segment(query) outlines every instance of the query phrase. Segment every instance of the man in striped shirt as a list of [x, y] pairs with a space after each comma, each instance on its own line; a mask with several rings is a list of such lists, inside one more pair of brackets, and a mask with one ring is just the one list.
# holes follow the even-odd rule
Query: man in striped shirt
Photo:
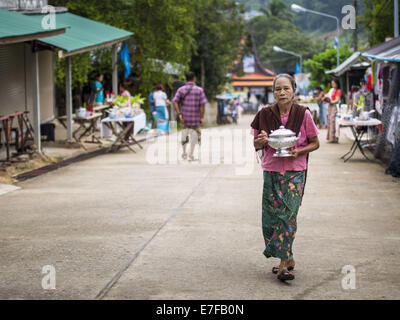
[[[192, 162], [194, 159], [193, 154], [196, 143], [198, 142], [200, 147], [201, 139], [201, 127], [204, 123], [204, 119], [205, 105], [208, 101], [202, 88], [196, 85], [196, 78], [194, 72], [188, 72], [186, 75], [187, 84], [178, 89], [178, 90], [173, 100], [175, 109], [183, 126], [182, 135], [182, 139], [183, 153], [182, 158], [184, 159], [188, 158]], [[189, 142], [190, 137], [190, 145], [189, 156], [186, 152], [186, 147]], [[181, 104], [181, 111], [179, 108], [179, 104]]]

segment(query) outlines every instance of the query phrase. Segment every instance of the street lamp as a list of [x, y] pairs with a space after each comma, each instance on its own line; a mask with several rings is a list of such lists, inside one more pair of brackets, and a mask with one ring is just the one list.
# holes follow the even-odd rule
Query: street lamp
[[292, 55], [296, 56], [300, 58], [300, 73], [302, 73], [302, 59], [303, 61], [302, 55], [294, 53], [295, 52], [288, 51], [276, 46], [273, 46], [273, 50], [277, 52], [282, 52]]
[[307, 12], [316, 14], [335, 19], [337, 23], [337, 65], [338, 67], [340, 63], [339, 48], [339, 36], [340, 32], [339, 19], [335, 16], [334, 16], [316, 11], [308, 9], [307, 9], [296, 4], [292, 4], [291, 6], [291, 10], [296, 13], [307, 13]]

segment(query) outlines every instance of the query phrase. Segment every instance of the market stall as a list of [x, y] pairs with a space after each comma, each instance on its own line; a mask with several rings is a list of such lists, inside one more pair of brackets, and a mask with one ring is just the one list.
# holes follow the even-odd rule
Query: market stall
[[[341, 105], [338, 115], [337, 125], [345, 126], [343, 121], [347, 116], [347, 120], [356, 121], [360, 118], [366, 117], [366, 113], [371, 113], [376, 119], [381, 121], [378, 131], [375, 126], [366, 126], [367, 133], [375, 132], [375, 141], [370, 141], [375, 158], [379, 158], [388, 164], [388, 168], [387, 173], [400, 177], [400, 129], [399, 118], [400, 66], [400, 37], [396, 37], [362, 52], [357, 52], [335, 69], [325, 72], [345, 79], [347, 93], [352, 96], [350, 108], [345, 105]], [[359, 82], [360, 86], [357, 91], [349, 92], [352, 81]], [[361, 140], [360, 136], [354, 139]], [[359, 147], [356, 140], [355, 144]]]
[[101, 129], [100, 138], [106, 138], [114, 135], [116, 138], [111, 148], [112, 151], [116, 151], [125, 146], [129, 148], [131, 151], [135, 152], [130, 146], [131, 143], [137, 144], [141, 149], [142, 147], [138, 141], [134, 138], [140, 131], [146, 127], [146, 113], [139, 107], [144, 103], [144, 99], [139, 95], [133, 97], [123, 96], [119, 96], [112, 102], [113, 107], [106, 111], [109, 115], [105, 118], [101, 120]]

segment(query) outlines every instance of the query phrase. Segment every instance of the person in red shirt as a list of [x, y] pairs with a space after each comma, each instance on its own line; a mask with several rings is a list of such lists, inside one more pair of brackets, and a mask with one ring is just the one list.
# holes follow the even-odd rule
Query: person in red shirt
[[336, 79], [332, 79], [331, 84], [332, 87], [326, 97], [324, 101], [329, 104], [328, 109], [328, 123], [327, 130], [328, 128], [327, 138], [328, 142], [333, 143], [338, 143], [338, 136], [336, 130], [336, 117], [338, 105], [341, 99], [342, 93], [340, 89], [340, 85], [339, 80], [335, 78]]

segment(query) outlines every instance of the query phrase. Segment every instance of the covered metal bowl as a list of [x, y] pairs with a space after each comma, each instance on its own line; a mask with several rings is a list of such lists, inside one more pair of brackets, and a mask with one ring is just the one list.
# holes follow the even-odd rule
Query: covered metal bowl
[[296, 135], [292, 130], [287, 129], [283, 126], [280, 126], [280, 128], [276, 130], [271, 132], [268, 139], [268, 145], [277, 151], [272, 155], [275, 157], [289, 157], [293, 156], [289, 152], [291, 148], [295, 146], [300, 137], [296, 137]]

